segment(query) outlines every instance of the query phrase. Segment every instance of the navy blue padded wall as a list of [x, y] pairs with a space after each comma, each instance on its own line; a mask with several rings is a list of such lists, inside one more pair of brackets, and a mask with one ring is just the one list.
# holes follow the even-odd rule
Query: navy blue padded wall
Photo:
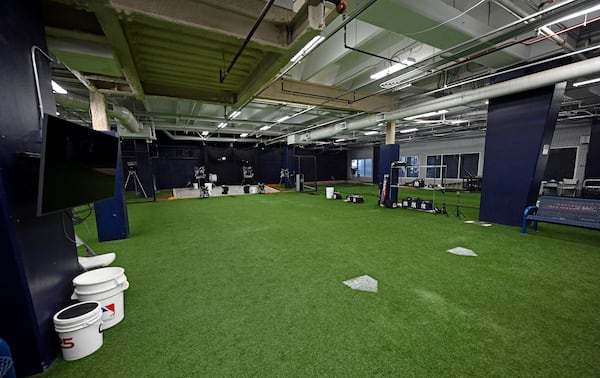
[[[36, 205], [39, 161], [23, 155], [24, 152], [40, 153], [41, 147], [41, 120], [32, 65], [31, 50], [34, 45], [47, 52], [43, 23], [38, 2], [30, 0], [0, 0], [0, 57], [0, 88], [2, 101], [0, 101], [0, 166], [0, 249], [0, 335], [10, 345], [18, 376], [24, 376], [36, 374], [47, 368], [58, 354], [59, 348], [51, 317], [69, 301], [72, 290], [72, 280], [79, 271], [75, 244], [71, 240], [73, 236], [73, 227], [69, 215], [65, 212], [36, 217]], [[50, 62], [39, 53], [35, 53], [40, 80], [40, 89], [44, 111], [53, 115], [56, 110], [50, 82], [51, 73]]]
[[[385, 145], [381, 145], [379, 149], [379, 169], [378, 182], [382, 185], [384, 178], [384, 174], [390, 174], [391, 170], [391, 163], [399, 160], [400, 156], [400, 144], [387, 144]], [[398, 188], [393, 188], [389, 191], [388, 200], [391, 203], [398, 203]]]
[[399, 160], [400, 156], [400, 144], [387, 144], [379, 146], [378, 177], [378, 183], [383, 183], [383, 174], [389, 174], [390, 172], [391, 163]]
[[592, 122], [590, 140], [586, 162], [585, 175], [585, 179], [593, 179], [600, 178], [600, 118], [595, 118]]
[[560, 83], [555, 86], [546, 87], [490, 100], [488, 111], [488, 119], [485, 148], [485, 155], [480, 212], [480, 219], [484, 221], [514, 226], [519, 226], [524, 208], [535, 203], [548, 156], [545, 146], [549, 149], [565, 87], [565, 83]]

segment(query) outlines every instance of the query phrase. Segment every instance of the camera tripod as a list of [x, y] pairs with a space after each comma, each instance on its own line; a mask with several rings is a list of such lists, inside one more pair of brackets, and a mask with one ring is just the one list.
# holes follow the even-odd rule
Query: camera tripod
[[140, 179], [135, 170], [130, 169], [129, 168], [128, 175], [124, 184], [124, 188], [126, 188], [131, 177], [133, 177], [134, 188], [135, 188], [136, 193], [138, 193], [138, 185], [145, 198], [149, 198], [145, 191]]
[[[448, 211], [447, 213], [445, 198], [445, 189], [441, 189], [442, 195], [442, 207], [438, 209], [439, 208], [435, 208], [435, 213], [438, 214], [442, 214], [448, 216]], [[435, 200], [435, 187], [434, 189], [434, 202]]]
[[457, 197], [456, 204], [456, 213], [455, 215], [460, 218], [461, 217], [466, 218], [466, 217], [462, 211], [460, 209], [460, 193], [458, 190], [456, 193]]

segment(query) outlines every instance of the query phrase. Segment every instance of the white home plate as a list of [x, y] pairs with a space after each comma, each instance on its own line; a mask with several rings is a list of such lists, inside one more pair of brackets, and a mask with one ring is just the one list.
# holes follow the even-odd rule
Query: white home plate
[[371, 292], [378, 292], [378, 281], [375, 279], [367, 275], [364, 275], [342, 282], [347, 286], [354, 290], [364, 291]]
[[467, 256], [477, 256], [477, 254], [473, 251], [469, 249], [461, 247], [457, 247], [447, 250], [447, 252], [458, 255]]

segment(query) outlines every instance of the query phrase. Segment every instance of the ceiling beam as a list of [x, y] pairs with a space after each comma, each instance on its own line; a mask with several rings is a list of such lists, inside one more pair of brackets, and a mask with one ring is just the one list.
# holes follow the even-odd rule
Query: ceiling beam
[[[110, 0], [111, 6], [128, 15], [135, 13], [177, 24], [211, 31], [232, 36], [241, 39], [245, 38], [256, 20], [256, 15], [248, 15], [232, 11], [223, 7], [217, 7], [190, 0], [171, 0], [167, 2], [140, 0]], [[287, 47], [287, 33], [285, 24], [267, 21], [263, 21], [253, 37], [253, 42], [275, 47], [279, 49]], [[236, 6], [245, 6], [245, 4], [240, 4]]]
[[141, 98], [145, 95], [144, 90], [140, 81], [130, 49], [119, 19], [113, 10], [107, 7], [104, 2], [93, 2], [91, 6], [101, 26], [103, 31], [115, 52], [122, 66], [123, 74], [127, 80], [135, 95]]

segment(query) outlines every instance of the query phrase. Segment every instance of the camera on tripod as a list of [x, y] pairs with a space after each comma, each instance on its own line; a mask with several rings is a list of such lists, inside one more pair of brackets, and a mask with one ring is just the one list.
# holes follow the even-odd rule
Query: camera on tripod
[[128, 162], [127, 163], [127, 167], [128, 171], [133, 172], [135, 172], [137, 169], [137, 162], [135, 161], [130, 161]]

